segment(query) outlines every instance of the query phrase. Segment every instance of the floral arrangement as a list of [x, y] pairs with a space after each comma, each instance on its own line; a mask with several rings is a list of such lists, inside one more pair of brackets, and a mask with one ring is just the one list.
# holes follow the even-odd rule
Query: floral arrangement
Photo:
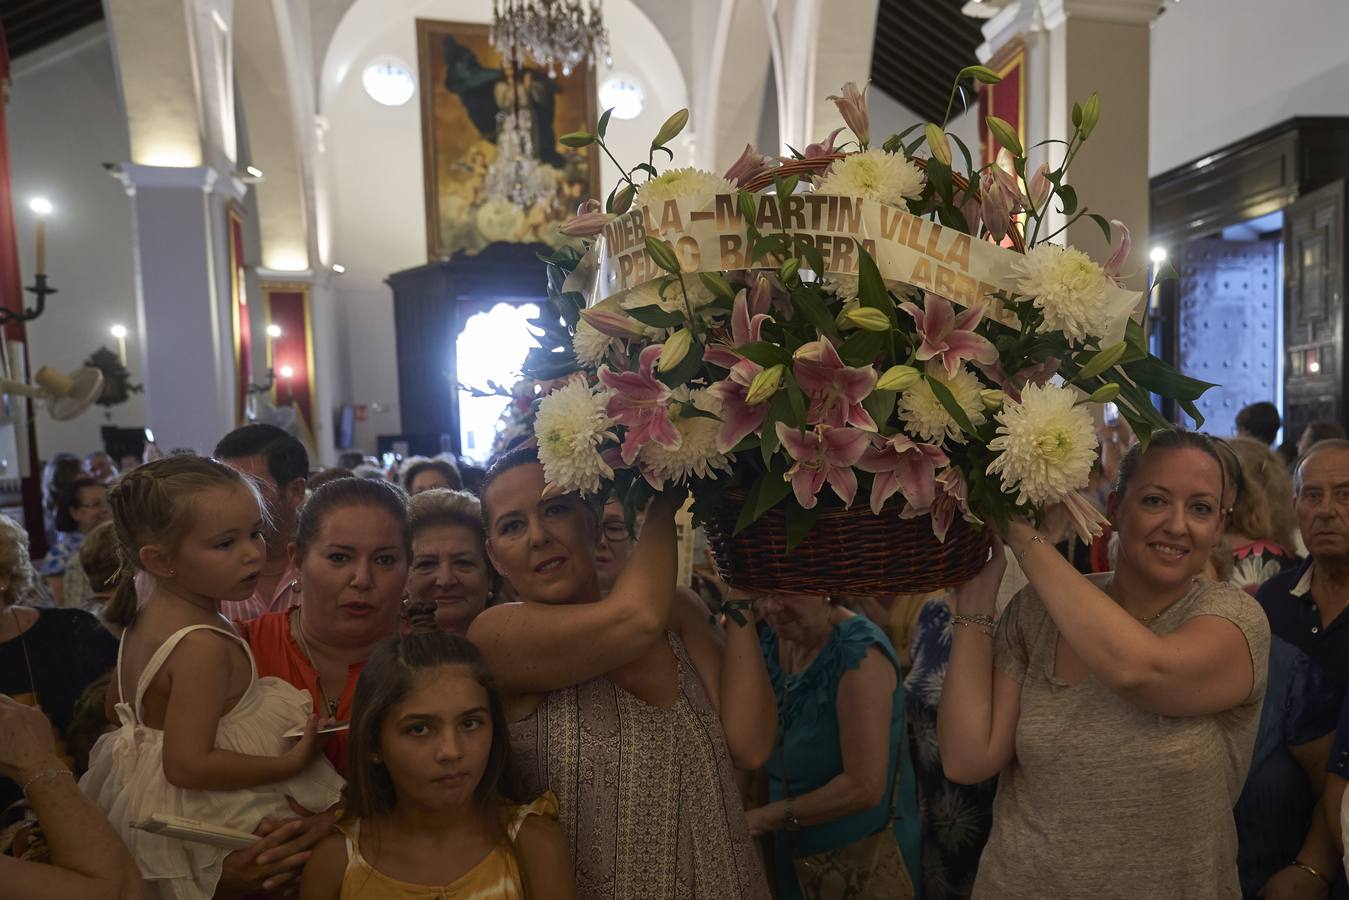
[[[996, 162], [976, 169], [966, 146], [935, 123], [922, 124], [872, 147], [864, 92], [849, 83], [835, 100], [854, 139], [839, 146], [841, 129], [789, 157], [769, 157], [749, 148], [724, 175], [684, 167], [658, 172], [656, 158], [687, 121], [687, 110], [670, 117], [653, 140], [648, 160], [623, 173], [604, 205], [590, 200], [562, 231], [593, 240], [584, 253], [567, 248], [548, 258], [552, 314], [535, 322], [540, 340], [525, 369], [536, 380], [571, 378], [539, 402], [534, 428], [547, 478], [559, 487], [601, 497], [614, 493], [635, 510], [655, 491], [673, 487], [693, 493], [695, 521], [703, 521], [731, 496], [741, 502], [737, 532], [780, 504], [788, 511], [788, 549], [804, 538], [822, 508], [866, 503], [874, 514], [897, 509], [902, 517], [930, 516], [937, 540], [944, 540], [954, 517], [1005, 524], [1013, 514], [1039, 518], [1050, 505], [1064, 504], [1083, 538], [1099, 533], [1103, 518], [1081, 494], [1098, 457], [1091, 406], [1112, 402], [1141, 440], [1168, 423], [1153, 405], [1152, 394], [1174, 399], [1199, 422], [1193, 402], [1211, 385], [1182, 376], [1148, 353], [1139, 295], [1120, 290], [1120, 269], [1131, 248], [1127, 229], [1081, 207], [1066, 175], [1100, 118], [1096, 96], [1073, 108], [1073, 136], [1053, 153], [1061, 160], [1028, 172], [1027, 154], [1010, 124], [990, 116], [986, 123], [1001, 148]], [[922, 287], [882, 275], [875, 233], [844, 248], [786, 226], [812, 196], [815, 211], [880, 209], [881, 222], [900, 223], [913, 247], [920, 224], [932, 234], [963, 236], [953, 255], [1021, 253], [996, 284], [976, 296], [939, 281]], [[718, 268], [695, 263], [669, 211], [717, 208], [729, 196], [743, 228], [741, 265]], [[592, 286], [605, 243], [637, 237], [641, 263], [659, 275], [608, 295]], [[1068, 225], [1047, 233], [1053, 205], [1062, 219], [1092, 218], [1117, 249], [1104, 265], [1053, 241]], [[569, 146], [605, 145], [608, 111], [593, 130], [563, 136]], [[992, 84], [995, 73], [971, 66], [956, 82], [970, 79]]]

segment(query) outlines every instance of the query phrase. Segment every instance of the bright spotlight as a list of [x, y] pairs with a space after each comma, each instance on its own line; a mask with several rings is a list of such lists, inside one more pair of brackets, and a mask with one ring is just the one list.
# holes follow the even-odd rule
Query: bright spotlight
[[120, 340], [126, 338], [129, 332], [125, 326], [120, 324], [116, 324], [110, 327], [110, 332], [113, 337]]
[[1166, 249], [1163, 247], [1154, 247], [1150, 253], [1150, 259], [1155, 264], [1160, 264], [1166, 260], [1168, 255]]
[[266, 332], [269, 337], [274, 339], [282, 336], [282, 330], [280, 326], [276, 324], [268, 324], [266, 327]]
[[31, 200], [29, 205], [31, 210], [40, 216], [44, 216], [49, 214], [53, 211], [53, 207], [49, 200], [39, 197]]
[[282, 378], [291, 379], [294, 375], [294, 368], [288, 365], [280, 367], [279, 373]]

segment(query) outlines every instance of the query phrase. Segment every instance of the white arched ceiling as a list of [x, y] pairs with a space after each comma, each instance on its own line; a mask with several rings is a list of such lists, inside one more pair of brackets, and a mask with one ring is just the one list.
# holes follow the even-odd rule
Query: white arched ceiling
[[[745, 145], [756, 143], [763, 112], [766, 85], [771, 73], [769, 30], [765, 26], [765, 0], [721, 0], [700, 13], [712, 21], [711, 39], [706, 42], [706, 73], [697, 81], [694, 114], [698, 137], [696, 159], [700, 167], [723, 171], [738, 158]], [[778, 148], [758, 148], [773, 154]]]
[[249, 146], [249, 162], [263, 172], [263, 180], [256, 185], [262, 267], [280, 271], [304, 271], [310, 268], [308, 226], [301, 156], [297, 141], [296, 105], [287, 66], [288, 46], [279, 33], [274, 0], [249, 0], [235, 6], [234, 27], [235, 67]]

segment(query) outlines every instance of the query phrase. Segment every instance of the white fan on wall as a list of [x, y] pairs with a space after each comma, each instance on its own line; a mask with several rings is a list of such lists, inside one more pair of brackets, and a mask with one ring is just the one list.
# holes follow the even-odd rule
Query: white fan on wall
[[68, 373], [63, 373], [43, 365], [37, 372], [32, 384], [0, 378], [0, 393], [26, 396], [44, 404], [49, 417], [58, 421], [73, 419], [89, 408], [101, 395], [104, 377], [100, 370], [91, 366], [85, 366]]

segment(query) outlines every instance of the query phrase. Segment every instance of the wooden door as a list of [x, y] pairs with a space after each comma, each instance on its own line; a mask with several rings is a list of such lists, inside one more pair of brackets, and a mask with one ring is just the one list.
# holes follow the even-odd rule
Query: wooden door
[[1344, 181], [1337, 181], [1298, 199], [1286, 209], [1283, 232], [1285, 283], [1285, 400], [1284, 411], [1285, 439], [1296, 440], [1307, 423], [1319, 420], [1345, 422], [1344, 319]]
[[1217, 385], [1195, 402], [1205, 418], [1205, 430], [1220, 434], [1235, 434], [1235, 414], [1246, 404], [1261, 400], [1275, 402], [1278, 394], [1280, 243], [1276, 240], [1237, 241], [1220, 239], [1204, 239], [1188, 242], [1181, 251], [1178, 326], [1178, 366], [1183, 373]]

